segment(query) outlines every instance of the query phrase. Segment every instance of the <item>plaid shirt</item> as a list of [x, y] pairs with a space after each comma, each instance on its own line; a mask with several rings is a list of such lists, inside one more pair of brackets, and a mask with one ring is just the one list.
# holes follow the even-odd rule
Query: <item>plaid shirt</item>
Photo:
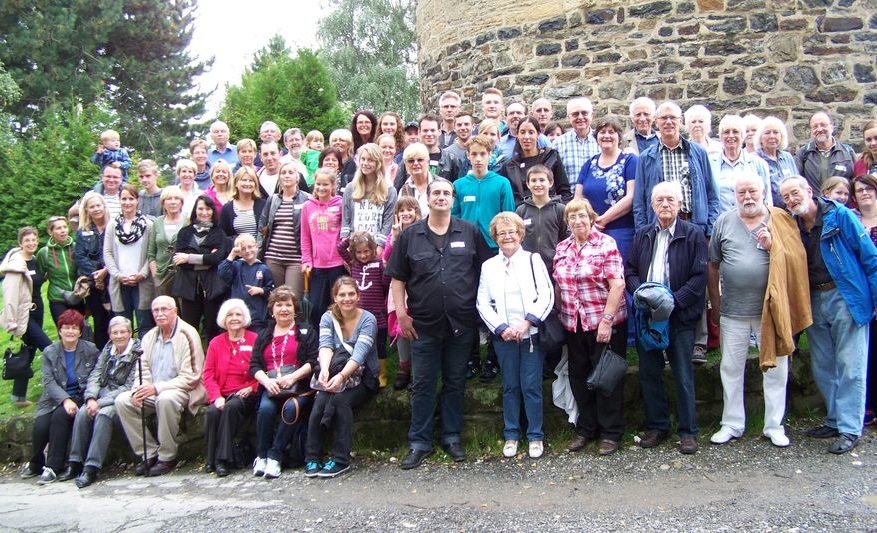
[[[584, 331], [596, 330], [603, 316], [609, 293], [608, 279], [623, 279], [623, 262], [615, 242], [611, 237], [592, 230], [585, 245], [580, 248], [575, 241], [575, 237], [571, 236], [558, 244], [554, 261], [554, 275], [555, 283], [559, 290], [561, 303], [561, 321], [566, 330], [575, 332], [580, 322]], [[613, 326], [626, 320], [626, 306], [623, 300], [614, 314]]]
[[680, 212], [689, 215], [692, 211], [691, 205], [692, 201], [691, 177], [687, 155], [684, 150], [681, 141], [676, 148], [671, 149], [662, 142], [659, 145], [659, 151], [661, 156], [664, 181], [678, 181], [682, 189], [683, 199]]
[[590, 134], [583, 140], [578, 138], [574, 129], [555, 139], [553, 146], [558, 152], [562, 162], [568, 179], [571, 185], [576, 185], [582, 167], [595, 155], [600, 154], [600, 149], [594, 137]]

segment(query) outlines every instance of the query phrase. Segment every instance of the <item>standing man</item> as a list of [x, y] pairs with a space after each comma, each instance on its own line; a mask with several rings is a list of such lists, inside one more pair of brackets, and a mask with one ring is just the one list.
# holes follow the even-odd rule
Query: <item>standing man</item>
[[439, 97], [439, 110], [442, 120], [439, 137], [439, 145], [441, 149], [444, 149], [452, 144], [456, 138], [455, 129], [455, 118], [459, 110], [461, 103], [461, 99], [458, 93], [451, 91], [446, 91]]
[[621, 147], [626, 153], [630, 153], [638, 155], [648, 147], [657, 145], [659, 141], [653, 129], [656, 106], [653, 100], [648, 97], [638, 97], [629, 106], [630, 119], [633, 125], [632, 129], [625, 133], [621, 140]]
[[501, 134], [505, 130], [506, 124], [502, 118], [502, 111], [504, 106], [503, 99], [503, 94], [501, 90], [494, 87], [489, 87], [483, 90], [481, 103], [482, 109], [482, 120], [488, 118], [496, 120], [499, 124], [499, 133]]
[[[789, 355], [793, 350], [792, 335], [804, 329], [810, 322], [809, 291], [806, 281], [806, 258], [794, 220], [782, 209], [770, 208], [764, 205], [765, 187], [763, 179], [754, 172], [737, 175], [735, 183], [736, 208], [725, 212], [717, 219], [709, 245], [708, 286], [714, 323], [719, 324], [722, 357], [720, 371], [723, 389], [723, 412], [720, 430], [710, 437], [711, 443], [721, 445], [739, 437], [745, 432], [744, 379], [751, 335], [755, 334], [763, 359], [763, 393], [765, 408], [763, 435], [779, 448], [790, 445], [782, 424], [785, 411]], [[762, 342], [762, 333], [786, 340], [785, 352], [776, 352], [777, 344], [771, 339], [766, 343]], [[786, 331], [775, 331], [775, 324], [786, 324]], [[764, 352], [770, 347], [774, 353]]]
[[519, 102], [513, 102], [508, 105], [506, 109], [507, 127], [500, 140], [499, 145], [504, 155], [506, 160], [511, 159], [514, 154], [517, 134], [517, 128], [520, 122], [526, 115], [526, 104]]
[[813, 324], [806, 330], [811, 349], [812, 374], [826, 404], [827, 414], [824, 424], [807, 432], [807, 436], [815, 438], [836, 438], [827, 451], [836, 454], [846, 453], [856, 446], [862, 431], [865, 405], [869, 323], [877, 310], [877, 250], [856, 215], [841, 204], [816, 196], [804, 177], [793, 176], [781, 182], [780, 191], [783, 201], [796, 220], [806, 252]]
[[533, 102], [531, 108], [531, 115], [536, 119], [539, 124], [541, 132], [544, 132], [546, 127], [553, 117], [553, 108], [550, 101], [545, 98], [539, 98]]
[[442, 169], [441, 175], [453, 182], [466, 174], [470, 169], [467, 152], [467, 145], [468, 141], [471, 137], [473, 129], [473, 116], [468, 112], [462, 111], [457, 113], [455, 120], [455, 140], [451, 145], [443, 149], [444, 156], [447, 158], [447, 164]]
[[809, 122], [811, 134], [811, 140], [805, 145], [799, 148], [796, 157], [797, 166], [813, 191], [821, 191], [821, 185], [828, 178], [834, 176], [842, 176], [849, 180], [853, 177], [855, 154], [853, 150], [849, 145], [839, 142], [834, 136], [834, 125], [827, 112], [820, 111], [813, 114]]
[[392, 279], [391, 290], [397, 304], [396, 311], [403, 336], [411, 341], [411, 421], [408, 435], [409, 451], [401, 463], [402, 470], [418, 467], [433, 451], [433, 425], [436, 403], [437, 382], [440, 374], [443, 382], [440, 398], [441, 414], [441, 442], [446, 452], [457, 462], [465, 460], [465, 452], [461, 445], [467, 362], [472, 344], [476, 341], [479, 321], [475, 304], [481, 264], [493, 255], [479, 231], [473, 224], [450, 216], [454, 200], [454, 185], [442, 178], [435, 178], [428, 186], [429, 216], [404, 230], [394, 246], [387, 270]]
[[[198, 406], [206, 402], [206, 392], [200, 380], [205, 357], [198, 332], [195, 328], [178, 318], [174, 298], [159, 295], [152, 303], [151, 310], [156, 326], [142, 338], [142, 375], [132, 390], [121, 393], [116, 397], [115, 404], [124, 431], [134, 453], [142, 458], [146, 453], [147, 461], [138, 465], [135, 471], [136, 475], [159, 476], [170, 472], [177, 466], [178, 436], [180, 421], [184, 410], [187, 406], [193, 416], [198, 412]], [[151, 413], [156, 413], [158, 425], [158, 440], [147, 430], [144, 443], [141, 417]]]
[[679, 217], [683, 194], [679, 183], [662, 181], [654, 185], [651, 191], [651, 205], [656, 222], [637, 230], [631, 252], [626, 261], [625, 278], [628, 291], [634, 294], [644, 282], [661, 283], [672, 291], [673, 309], [669, 317], [669, 342], [665, 350], [643, 348], [642, 331], [637, 331], [637, 350], [639, 354], [639, 376], [645, 406], [647, 431], [638, 444], [643, 448], [655, 447], [668, 438], [670, 431], [669, 407], [663, 379], [666, 352], [671, 368], [676, 391], [677, 429], [680, 439], [679, 451], [684, 454], [695, 454], [698, 449], [697, 437], [698, 429], [695, 418], [695, 390], [691, 355], [694, 345], [695, 328], [704, 308], [707, 277], [706, 267], [707, 245], [702, 229]]
[[210, 127], [210, 136], [214, 144], [208, 153], [208, 161], [211, 166], [218, 160], [222, 159], [229, 163], [230, 167], [234, 168], [238, 161], [235, 145], [234, 146], [229, 143], [230, 134], [228, 126], [225, 122], [217, 120]]
[[119, 166], [107, 165], [102, 169], [102, 175], [100, 184], [96, 187], [98, 191], [102, 195], [111, 218], [114, 219], [121, 213], [120, 194], [123, 175], [122, 170]]
[[272, 141], [263, 142], [260, 148], [260, 155], [263, 165], [257, 172], [262, 197], [267, 198], [277, 191], [277, 186], [279, 178], [280, 162], [281, 155], [280, 154], [278, 143], [272, 140]]
[[567, 114], [573, 129], [565, 133], [554, 141], [554, 148], [558, 151], [572, 189], [583, 166], [592, 157], [601, 151], [591, 132], [591, 122], [593, 115], [593, 107], [589, 98], [579, 97], [571, 99], [567, 104]]

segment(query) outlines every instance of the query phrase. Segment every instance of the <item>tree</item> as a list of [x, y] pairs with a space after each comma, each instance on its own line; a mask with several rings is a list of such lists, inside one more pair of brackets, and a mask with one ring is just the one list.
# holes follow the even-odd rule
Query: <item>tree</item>
[[257, 139], [261, 124], [266, 120], [273, 120], [283, 128], [295, 126], [304, 130], [316, 129], [325, 133], [346, 125], [347, 115], [337, 102], [335, 87], [331, 81], [328, 71], [314, 52], [306, 49], [299, 49], [294, 59], [282, 38], [275, 35], [267, 47], [257, 52], [254, 62], [243, 74], [239, 86], [226, 86], [226, 95], [220, 114], [236, 137]]
[[414, 22], [415, 0], [328, 0], [331, 12], [319, 22], [319, 36], [322, 47], [321, 56], [330, 67], [332, 78], [339, 89], [338, 99], [353, 108], [367, 108], [379, 112], [390, 110], [396, 111], [409, 118], [414, 118], [419, 112], [417, 93], [417, 73]]

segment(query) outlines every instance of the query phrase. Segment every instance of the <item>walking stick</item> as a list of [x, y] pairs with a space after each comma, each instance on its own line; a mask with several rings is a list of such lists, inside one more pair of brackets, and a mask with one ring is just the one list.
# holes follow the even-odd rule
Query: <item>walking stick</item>
[[[140, 413], [142, 434], [143, 450], [143, 455], [142, 457], [144, 472], [148, 474], [148, 463], [146, 445], [147, 447], [146, 431], [145, 408], [145, 400], [141, 404]], [[137, 360], [139, 379], [139, 386], [143, 387], [142, 362], [143, 351], [138, 349], [133, 353], [137, 356]]]

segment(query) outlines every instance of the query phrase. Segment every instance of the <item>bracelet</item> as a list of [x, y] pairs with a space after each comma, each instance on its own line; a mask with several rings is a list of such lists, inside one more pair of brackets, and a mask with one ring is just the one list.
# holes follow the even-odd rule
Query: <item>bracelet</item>
[[607, 314], [603, 314], [602, 319], [603, 320], [611, 323], [614, 319], [614, 316], [615, 315], [606, 313]]

